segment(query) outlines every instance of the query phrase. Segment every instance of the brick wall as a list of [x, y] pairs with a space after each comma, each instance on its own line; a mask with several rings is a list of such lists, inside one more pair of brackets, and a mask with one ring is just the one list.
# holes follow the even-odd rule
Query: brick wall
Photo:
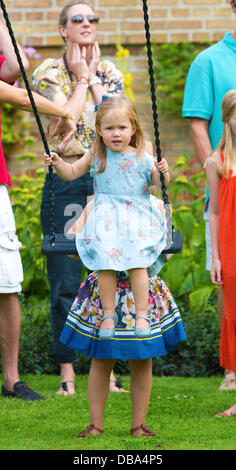
[[[182, 39], [191, 41], [210, 40], [216, 40], [221, 37], [223, 31], [235, 29], [235, 18], [226, 0], [148, 0], [152, 37], [159, 42], [165, 42], [178, 41]], [[57, 46], [62, 43], [58, 35], [57, 23], [59, 12], [67, 0], [23, 0], [4, 0], [15, 31], [19, 40], [26, 45]], [[98, 39], [101, 45], [116, 44], [117, 35], [120, 34], [122, 43], [138, 45], [144, 43], [143, 21], [142, 0], [92, 0], [91, 1], [102, 20], [98, 28]]]
[[[152, 113], [149, 96], [149, 85], [147, 77], [147, 61], [143, 48], [145, 41], [142, 4], [142, 0], [90, 0], [101, 18], [97, 32], [97, 38], [101, 46], [103, 56], [114, 61], [115, 47], [119, 36], [122, 44], [130, 50], [130, 60], [129, 65], [134, 81], [133, 85], [137, 107], [141, 115], [146, 134], [152, 139], [153, 134]], [[176, 42], [182, 40], [198, 42], [204, 40], [217, 40], [221, 39], [225, 31], [233, 31], [236, 27], [236, 17], [232, 12], [227, 0], [148, 0], [151, 35], [157, 42]], [[29, 46], [35, 46], [43, 58], [61, 55], [63, 44], [58, 32], [58, 15], [67, 0], [39, 0], [37, 8], [37, 0], [5, 0], [10, 19], [18, 41], [22, 44]], [[188, 121], [174, 117], [169, 118], [167, 122], [160, 117], [160, 133], [162, 148], [170, 162], [173, 163], [181, 152], [193, 153], [192, 146], [189, 135]], [[13, 149], [7, 161], [10, 171], [14, 173], [21, 169], [21, 163], [15, 161], [20, 149]], [[36, 147], [36, 153], [40, 157], [44, 148], [39, 140]], [[41, 61], [32, 63], [35, 68]], [[39, 159], [39, 165], [43, 162]]]

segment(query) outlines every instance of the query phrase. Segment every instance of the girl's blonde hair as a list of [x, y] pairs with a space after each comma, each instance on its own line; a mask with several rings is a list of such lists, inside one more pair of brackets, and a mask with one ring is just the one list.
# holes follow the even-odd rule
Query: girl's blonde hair
[[86, 5], [92, 9], [94, 13], [94, 9], [90, 2], [86, 0], [72, 0], [66, 3], [66, 4], [61, 11], [59, 18], [59, 25], [66, 26], [68, 18], [68, 12], [72, 6], [82, 4], [82, 5]]
[[93, 148], [93, 158], [98, 159], [100, 163], [100, 167], [97, 173], [101, 173], [105, 171], [106, 165], [106, 148], [102, 138], [99, 133], [101, 126], [101, 122], [106, 113], [112, 109], [119, 110], [124, 112], [131, 123], [134, 133], [131, 138], [129, 145], [135, 148], [137, 153], [137, 158], [142, 158], [145, 146], [145, 140], [139, 117], [137, 113], [136, 109], [133, 103], [126, 97], [122, 95], [115, 95], [117, 96], [112, 96], [103, 101], [98, 107], [96, 114], [95, 127], [96, 125], [96, 133]]
[[233, 90], [228, 91], [224, 97], [222, 101], [222, 106], [221, 104], [222, 111], [223, 131], [222, 136], [216, 149], [220, 152], [224, 149], [224, 160], [222, 170], [225, 177], [229, 179], [229, 173], [231, 169], [233, 171], [232, 176], [236, 175], [236, 163], [233, 151], [232, 133], [230, 124], [230, 120], [236, 112], [236, 89], [231, 89]]

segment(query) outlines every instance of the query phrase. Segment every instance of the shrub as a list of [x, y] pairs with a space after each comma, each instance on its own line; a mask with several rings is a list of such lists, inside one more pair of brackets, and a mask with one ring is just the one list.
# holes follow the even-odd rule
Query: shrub
[[170, 114], [180, 116], [182, 107], [185, 81], [186, 81], [187, 72], [192, 62], [198, 53], [205, 48], [210, 46], [213, 43], [207, 42], [197, 44], [181, 41], [182, 42], [159, 44], [153, 42], [152, 47], [154, 70], [154, 75], [156, 83], [158, 99], [158, 106], [162, 115], [162, 116]]
[[[46, 271], [46, 257], [41, 255], [42, 231], [40, 220], [40, 207], [42, 190], [44, 182], [45, 174], [44, 170], [38, 169], [35, 173], [35, 178], [26, 174], [19, 177], [12, 177], [14, 184], [10, 191], [10, 195], [16, 222], [17, 233], [22, 245], [20, 251], [22, 260], [24, 275], [24, 280], [22, 284], [22, 290], [27, 296], [38, 295], [42, 300], [49, 294], [49, 288]], [[29, 153], [25, 156], [29, 159]]]

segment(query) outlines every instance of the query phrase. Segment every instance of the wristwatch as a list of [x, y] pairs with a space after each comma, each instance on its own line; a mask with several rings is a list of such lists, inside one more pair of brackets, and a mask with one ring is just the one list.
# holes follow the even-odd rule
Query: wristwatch
[[102, 84], [101, 79], [97, 76], [95, 77], [94, 78], [90, 80], [89, 85], [90, 86], [92, 86], [98, 84]]

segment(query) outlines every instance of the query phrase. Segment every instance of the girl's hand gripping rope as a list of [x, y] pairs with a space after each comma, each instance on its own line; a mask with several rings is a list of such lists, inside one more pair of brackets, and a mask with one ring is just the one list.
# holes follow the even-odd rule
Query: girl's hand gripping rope
[[54, 167], [55, 166], [62, 160], [55, 152], [52, 152], [51, 151], [50, 156], [48, 154], [44, 153], [44, 163], [47, 165], [45, 166], [50, 166], [51, 163]]

